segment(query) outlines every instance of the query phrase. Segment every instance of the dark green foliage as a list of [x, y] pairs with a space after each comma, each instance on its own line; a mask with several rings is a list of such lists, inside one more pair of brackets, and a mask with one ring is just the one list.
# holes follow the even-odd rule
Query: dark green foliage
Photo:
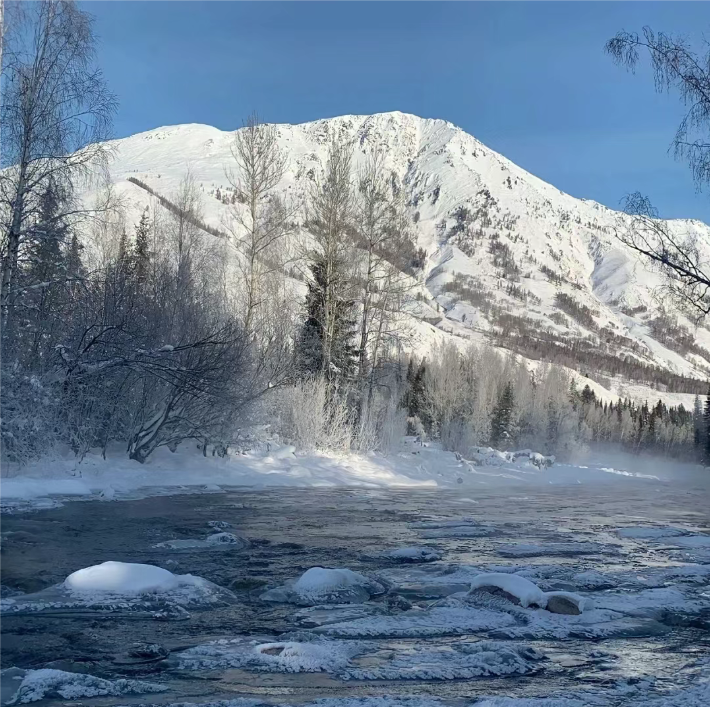
[[514, 439], [514, 431], [513, 427], [515, 398], [513, 386], [512, 382], [507, 382], [503, 388], [493, 412], [491, 422], [491, 442], [493, 447], [500, 448], [508, 448]]
[[353, 379], [356, 371], [357, 351], [354, 344], [356, 329], [356, 320], [355, 303], [337, 283], [330, 282], [330, 290], [333, 295], [331, 303], [333, 310], [333, 326], [330, 345], [330, 365], [326, 363], [324, 329], [326, 298], [329, 287], [325, 265], [321, 259], [314, 259], [310, 266], [311, 274], [305, 301], [306, 320], [302, 328], [297, 347], [297, 359], [299, 368], [303, 374], [314, 375], [322, 373], [332, 382], [339, 383]]

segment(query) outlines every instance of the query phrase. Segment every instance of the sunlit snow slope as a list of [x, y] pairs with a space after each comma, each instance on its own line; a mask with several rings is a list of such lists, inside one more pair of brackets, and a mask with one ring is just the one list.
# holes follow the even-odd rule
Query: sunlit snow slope
[[[615, 395], [621, 392], [637, 398], [658, 397], [640, 377], [622, 386], [625, 373], [608, 362], [615, 358], [632, 360], [676, 374], [705, 380], [710, 366], [710, 332], [680, 317], [677, 322], [689, 331], [673, 329], [674, 311], [661, 322], [656, 292], [661, 279], [615, 238], [614, 231], [628, 222], [624, 216], [597, 203], [571, 197], [520, 168], [451, 123], [396, 112], [364, 116], [345, 116], [298, 125], [278, 125], [279, 141], [289, 157], [289, 171], [278, 189], [298, 201], [322, 169], [332, 136], [353, 140], [357, 164], [370, 145], [384, 151], [394, 186], [404, 188], [419, 244], [427, 253], [426, 264], [420, 274], [421, 294], [413, 309], [417, 318], [419, 341], [435, 341], [445, 333], [457, 340], [489, 340], [497, 346], [516, 350], [529, 358], [548, 357], [551, 342], [587, 352], [573, 367], [582, 375], [590, 374]], [[235, 169], [230, 149], [234, 133], [196, 124], [161, 128], [116, 141], [110, 176], [128, 202], [131, 220], [152, 200], [148, 192], [127, 179], [134, 177], [165, 198], [174, 194], [188, 167], [203, 189], [205, 222], [218, 229], [227, 215], [229, 191], [226, 171]], [[710, 227], [696, 221], [680, 220], [669, 223], [678, 234], [693, 234], [710, 254]], [[677, 403], [682, 396], [666, 396]], [[529, 340], [538, 342], [534, 352]]]

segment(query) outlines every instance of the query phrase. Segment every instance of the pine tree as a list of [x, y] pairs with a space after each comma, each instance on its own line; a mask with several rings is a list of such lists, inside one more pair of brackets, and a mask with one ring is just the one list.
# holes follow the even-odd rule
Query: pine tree
[[694, 401], [693, 415], [694, 437], [694, 444], [699, 454], [702, 443], [703, 431], [703, 417], [702, 404], [699, 395], [696, 394]]
[[139, 222], [135, 228], [135, 238], [134, 255], [136, 279], [139, 287], [143, 285], [147, 279], [149, 271], [151, 255], [149, 237], [151, 228], [147, 208], [143, 213]]
[[706, 397], [704, 413], [704, 422], [703, 429], [704, 427], [705, 458], [706, 460], [710, 459], [710, 388]]
[[493, 411], [491, 423], [491, 438], [492, 446], [497, 447], [509, 447], [513, 440], [513, 431], [514, 407], [515, 403], [513, 385], [509, 380], [505, 385], [500, 395], [497, 403]]
[[46, 346], [49, 342], [60, 312], [64, 306], [64, 295], [67, 276], [67, 264], [64, 252], [64, 245], [69, 235], [68, 225], [59, 215], [61, 207], [61, 195], [51, 182], [45, 189], [40, 200], [38, 217], [29, 237], [30, 244], [27, 250], [27, 265], [22, 269], [21, 280], [26, 288], [20, 296], [22, 307], [18, 309], [28, 313], [23, 328], [27, 340], [24, 345], [25, 351], [30, 357], [29, 366], [38, 367]]
[[583, 404], [587, 405], [596, 402], [596, 396], [594, 392], [587, 383], [582, 392], [581, 397]]
[[[339, 383], [351, 380], [355, 374], [357, 362], [357, 352], [354, 344], [356, 329], [355, 302], [347, 294], [344, 288], [328, 286], [325, 263], [316, 256], [310, 266], [311, 272], [305, 304], [307, 317], [301, 332], [297, 355], [300, 371], [313, 375], [323, 374], [332, 382]], [[329, 361], [325, 360], [323, 353], [325, 348], [323, 344], [327, 289], [330, 289], [330, 305], [329, 312], [330, 332]]]

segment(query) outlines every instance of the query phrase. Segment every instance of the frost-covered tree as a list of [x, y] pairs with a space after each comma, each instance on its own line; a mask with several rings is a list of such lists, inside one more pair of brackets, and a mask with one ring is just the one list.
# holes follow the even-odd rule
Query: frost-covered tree
[[2, 139], [0, 146], [0, 229], [2, 235], [1, 291], [0, 302], [5, 353], [13, 349], [15, 300], [17, 293], [16, 282], [30, 234], [42, 207], [42, 199], [50, 183], [63, 194], [60, 217], [76, 220], [87, 210], [74, 199], [77, 182], [90, 176], [105, 164], [111, 148], [104, 142], [109, 136], [116, 101], [107, 89], [101, 72], [93, 65], [95, 46], [91, 17], [70, 0], [42, 0], [32, 3], [13, 3], [8, 5], [5, 18], [0, 116]]

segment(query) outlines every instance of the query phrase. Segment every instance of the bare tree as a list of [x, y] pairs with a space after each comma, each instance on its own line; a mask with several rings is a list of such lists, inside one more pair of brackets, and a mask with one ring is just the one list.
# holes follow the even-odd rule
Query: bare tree
[[0, 166], [7, 167], [0, 174], [0, 213], [2, 220], [2, 268], [1, 299], [3, 334], [6, 339], [11, 333], [10, 323], [13, 300], [13, 286], [27, 229], [37, 215], [43, 191], [51, 179], [67, 196], [60, 218], [78, 214], [83, 210], [72, 197], [77, 180], [105, 164], [109, 154], [109, 147], [101, 142], [109, 137], [112, 116], [116, 106], [115, 98], [106, 88], [101, 72], [93, 67], [95, 41], [90, 17], [71, 0], [43, 0], [33, 3], [15, 3], [7, 8], [0, 121], [3, 125]]
[[[649, 27], [644, 27], [641, 35], [634, 32], [621, 31], [606, 43], [606, 50], [617, 63], [633, 71], [639, 63], [641, 51], [648, 53], [653, 71], [656, 91], [676, 89], [687, 111], [675, 134], [673, 146], [676, 157], [687, 160], [699, 190], [710, 181], [710, 45], [705, 39], [703, 56], [696, 53], [687, 39], [660, 32], [655, 34]], [[680, 233], [660, 218], [648, 199], [637, 193], [626, 199], [626, 210], [632, 217], [630, 226], [626, 220], [618, 229], [618, 236], [625, 244], [651, 261], [666, 277], [666, 290], [676, 302], [701, 318], [710, 313], [710, 265], [706, 262], [702, 249], [691, 235]]]
[[394, 262], [398, 253], [411, 243], [411, 222], [406, 211], [402, 191], [394, 188], [392, 176], [385, 168], [383, 151], [372, 148], [359, 175], [356, 209], [357, 243], [364, 252], [364, 258], [360, 268], [361, 290], [360, 298], [361, 316], [359, 331], [358, 374], [360, 393], [360, 417], [366, 425], [367, 411], [372, 400], [378, 374], [389, 377], [380, 364], [389, 352], [393, 361], [398, 361], [408, 330], [406, 317], [403, 312], [407, 297], [414, 284], [414, 280], [404, 275]]
[[279, 146], [276, 126], [262, 123], [255, 112], [247, 120], [242, 128], [236, 132], [231, 150], [237, 169], [227, 171], [228, 180], [233, 188], [235, 197], [230, 208], [228, 227], [232, 237], [232, 243], [239, 254], [237, 265], [240, 271], [244, 292], [244, 329], [250, 333], [254, 327], [254, 320], [266, 294], [266, 280], [273, 274], [283, 275], [284, 261], [277, 247], [291, 230], [291, 221], [295, 211], [294, 207], [285, 205], [273, 192], [285, 175], [287, 167], [287, 158]]

